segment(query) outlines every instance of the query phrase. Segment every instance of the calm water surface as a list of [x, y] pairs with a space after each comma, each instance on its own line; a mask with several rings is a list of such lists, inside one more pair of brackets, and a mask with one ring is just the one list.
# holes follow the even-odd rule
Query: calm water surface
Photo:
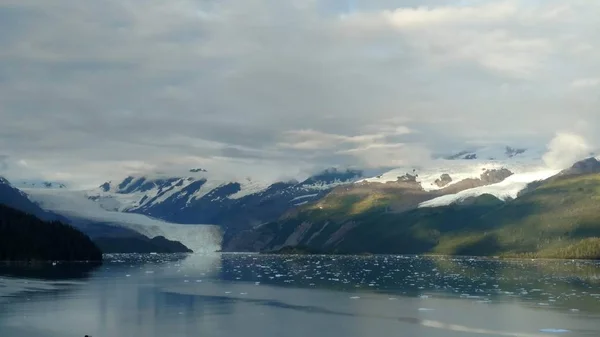
[[81, 337], [86, 334], [96, 337], [143, 336], [173, 336], [261, 337], [382, 336], [435, 337], [504, 336], [540, 337], [545, 336], [600, 336], [600, 263], [584, 261], [507, 261], [459, 258], [435, 258], [390, 256], [362, 257], [300, 256], [266, 256], [239, 254], [178, 256], [146, 255], [112, 255], [102, 266], [66, 265], [29, 267], [0, 265], [0, 337], [44, 336], [55, 337]]

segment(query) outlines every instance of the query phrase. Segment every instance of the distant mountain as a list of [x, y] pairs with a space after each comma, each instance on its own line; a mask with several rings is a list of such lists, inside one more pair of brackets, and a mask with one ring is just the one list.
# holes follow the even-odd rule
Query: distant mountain
[[176, 176], [158, 175], [130, 176], [118, 183], [108, 182], [100, 186], [97, 190], [88, 192], [88, 198], [108, 210], [142, 214], [174, 223], [191, 224], [205, 223], [220, 225], [225, 231], [225, 241], [236, 232], [267, 222], [276, 220], [288, 210], [319, 199], [337, 186], [352, 183], [364, 177], [362, 171], [330, 169], [318, 173], [300, 182], [290, 181], [270, 183], [253, 180], [249, 178], [238, 181], [231, 181], [220, 178], [202, 169], [192, 169], [184, 175]]
[[[340, 195], [344, 189], [355, 198], [369, 200], [382, 195], [398, 200], [390, 202], [389, 208], [395, 212], [417, 207], [426, 202], [437, 206], [484, 194], [496, 195], [500, 199], [513, 198], [530, 182], [549, 177], [557, 172], [541, 172], [538, 166], [543, 166], [540, 151], [508, 147], [493, 148], [489, 147], [468, 151], [461, 151], [450, 159], [441, 158], [430, 163], [425, 167], [406, 167], [394, 169], [371, 177], [360, 170], [327, 169], [301, 181], [266, 182], [254, 180], [250, 178], [231, 180], [220, 177], [218, 173], [199, 168], [177, 173], [156, 173], [139, 176], [130, 176], [121, 181], [104, 183], [97, 190], [87, 191], [87, 197], [106, 210], [141, 214], [173, 223], [192, 224], [204, 223], [218, 225], [224, 230], [224, 249], [235, 250], [235, 244], [229, 244], [240, 232], [271, 222], [305, 207], [332, 200], [329, 194]], [[399, 191], [408, 188], [410, 197], [397, 198]], [[507, 186], [499, 188], [494, 186], [505, 181]]]
[[515, 157], [528, 158], [541, 156], [542, 152], [535, 150], [530, 150], [526, 148], [517, 148], [509, 146], [504, 147], [484, 147], [468, 150], [459, 151], [453, 154], [443, 156], [441, 157], [447, 160], [507, 160]]
[[[249, 250], [276, 251], [286, 247], [295, 247], [322, 252], [349, 253], [439, 254], [470, 255], [600, 259], [600, 214], [598, 204], [600, 197], [600, 176], [595, 159], [588, 159], [574, 164], [575, 171], [570, 169], [537, 183], [515, 199], [503, 201], [492, 195], [486, 194], [465, 198], [452, 204], [436, 207], [426, 207], [395, 211], [390, 209], [390, 199], [356, 199], [350, 196], [335, 199], [319, 207], [306, 208], [279, 220], [242, 233], [235, 241], [238, 246]], [[399, 191], [398, 200], [408, 197], [406, 191]]]
[[[426, 191], [417, 180], [417, 176], [409, 173], [398, 177], [394, 182], [389, 181], [384, 183], [364, 181], [349, 185], [343, 185], [334, 189], [316, 202], [291, 210], [274, 224], [263, 225], [250, 230], [242, 231], [235, 235], [227, 242], [225, 249], [235, 251], [252, 251], [268, 249], [279, 249], [287, 245], [300, 245], [311, 247], [312, 242], [319, 242], [317, 237], [325, 238], [330, 235], [325, 241], [343, 235], [349, 229], [345, 227], [336, 227], [336, 223], [343, 224], [348, 222], [354, 224], [356, 219], [373, 213], [394, 214], [400, 214], [418, 208], [421, 203], [446, 195], [451, 195], [466, 190], [496, 184], [513, 175], [512, 171], [505, 169], [484, 170], [478, 178], [471, 178], [465, 179], [440, 189]], [[318, 250], [325, 248], [317, 245], [312, 247]]]
[[[317, 214], [319, 218], [331, 221], [342, 221], [379, 211], [391, 214], [399, 214], [412, 211], [427, 215], [430, 210], [420, 208], [437, 208], [456, 205], [467, 206], [478, 201], [480, 197], [490, 196], [503, 202], [509, 202], [534, 189], [542, 182], [561, 172], [546, 167], [542, 159], [543, 152], [529, 147], [484, 147], [456, 152], [452, 155], [436, 157], [424, 165], [400, 167], [381, 173], [370, 174], [360, 170], [327, 169], [305, 179], [275, 182], [255, 180], [251, 178], [229, 179], [219, 173], [197, 168], [175, 172], [159, 172], [127, 177], [119, 182], [108, 181], [92, 191], [60, 193], [62, 189], [26, 189], [31, 196], [45, 208], [70, 217], [102, 222], [109, 227], [87, 226], [96, 238], [109, 231], [111, 237], [123, 236], [125, 230], [134, 230], [149, 237], [163, 235], [172, 240], [178, 240], [195, 251], [197, 247], [177, 224], [209, 224], [219, 226], [223, 233], [223, 250], [260, 250], [269, 246], [270, 237], [261, 234], [266, 225]], [[573, 168], [579, 172], [590, 172], [595, 163], [587, 162]], [[210, 242], [217, 242], [212, 234], [206, 234]], [[171, 228], [177, 228], [177, 236], [169, 234]], [[290, 227], [287, 233], [297, 233]], [[292, 237], [288, 243], [299, 241]], [[144, 233], [152, 227], [153, 233]]]
[[67, 185], [63, 183], [59, 182], [46, 181], [42, 180], [18, 180], [13, 182], [13, 186], [20, 188], [32, 188], [53, 189], [66, 189]]
[[9, 181], [2, 177], [0, 177], [0, 205], [4, 205], [24, 212], [35, 216], [44, 220], [65, 220], [58, 216], [41, 208], [40, 206], [30, 200], [26, 194], [12, 185]]
[[573, 165], [569, 168], [562, 171], [558, 176], [567, 176], [587, 174], [596, 173], [600, 173], [600, 162], [595, 157], [591, 157], [584, 160], [578, 162]]
[[70, 226], [57, 222], [45, 222], [32, 215], [0, 204], [0, 261], [102, 261], [102, 254], [98, 247], [86, 235]]

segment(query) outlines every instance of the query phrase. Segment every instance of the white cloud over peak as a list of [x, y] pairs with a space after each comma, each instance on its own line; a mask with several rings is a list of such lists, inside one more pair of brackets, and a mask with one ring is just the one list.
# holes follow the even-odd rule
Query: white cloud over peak
[[542, 158], [544, 162], [549, 168], [558, 169], [564, 169], [572, 165], [576, 161], [580, 160], [590, 155], [592, 148], [582, 136], [572, 133], [560, 132], [550, 141], [547, 147], [548, 150]]
[[[179, 0], [168, 1], [102, 0], [92, 2], [69, 0], [0, 0], [0, 174], [15, 177], [60, 178], [82, 184], [95, 184], [133, 171], [192, 164], [229, 172], [247, 171], [266, 176], [288, 175], [292, 172], [336, 165], [382, 166], [421, 162], [434, 153], [459, 149], [467, 144], [545, 145], [558, 131], [600, 124], [599, 99], [590, 89], [598, 86], [600, 45], [594, 32], [600, 29], [600, 4], [589, 0], [507, 1], [476, 0], [470, 1], [408, 0], [401, 3], [389, 0], [354, 1], [247, 0], [243, 1]], [[586, 130], [585, 139], [590, 148], [599, 145], [597, 133]]]

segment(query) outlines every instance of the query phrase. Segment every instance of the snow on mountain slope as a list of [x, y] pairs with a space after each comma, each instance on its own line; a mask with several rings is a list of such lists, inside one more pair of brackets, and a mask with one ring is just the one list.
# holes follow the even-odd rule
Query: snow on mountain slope
[[230, 179], [199, 169], [195, 169], [186, 172], [152, 173], [137, 177], [129, 176], [119, 183], [107, 182], [97, 189], [84, 193], [88, 198], [95, 201], [106, 210], [126, 212], [136, 212], [160, 216], [166, 212], [174, 212], [183, 208], [197, 207], [199, 203], [204, 206], [211, 204], [219, 205], [246, 202], [248, 197], [254, 197], [263, 199], [275, 194], [280, 196], [284, 195], [290, 199], [300, 195], [311, 195], [315, 197], [339, 185], [353, 182], [362, 176], [362, 172], [354, 170], [342, 170], [330, 169], [319, 173], [301, 182], [290, 182], [284, 183], [272, 181], [257, 180], [249, 177], [241, 179]]
[[[545, 166], [542, 161], [543, 151], [539, 150], [516, 149], [509, 147], [502, 148], [493, 147], [479, 149], [474, 151], [460, 151], [453, 155], [441, 156], [428, 162], [426, 166], [418, 167], [406, 167], [394, 169], [379, 176], [362, 180], [369, 182], [379, 182], [383, 183], [391, 181], [396, 181], [398, 177], [407, 174], [417, 175], [417, 181], [420, 182], [424, 190], [431, 191], [440, 189], [470, 178], [479, 178], [484, 171], [489, 170], [505, 168], [516, 174], [544, 170]], [[451, 182], [444, 184], [436, 184], [436, 180], [440, 179], [443, 174], [450, 175]]]
[[86, 194], [89, 198], [98, 202], [104, 209], [119, 211], [129, 211], [146, 208], [159, 204], [173, 197], [186, 199], [187, 205], [195, 199], [199, 199], [217, 189], [233, 184], [233, 191], [226, 197], [230, 199], [238, 199], [244, 196], [265, 190], [272, 183], [267, 181], [259, 181], [248, 178], [236, 181], [210, 173], [202, 169], [193, 169], [185, 172], [151, 173], [141, 176], [129, 176], [119, 183], [107, 182], [95, 190], [89, 191]]
[[184, 225], [174, 224], [152, 218], [139, 214], [108, 211], [99, 204], [86, 198], [85, 193], [80, 191], [35, 189], [24, 189], [25, 193], [42, 207], [68, 217], [73, 216], [121, 226], [135, 231], [151, 238], [158, 236], [163, 236], [169, 239], [180, 241], [195, 252], [213, 252], [219, 250], [221, 245], [221, 234], [219, 226], [207, 225]]
[[437, 207], [451, 204], [469, 197], [478, 196], [484, 194], [491, 194], [501, 199], [516, 198], [519, 192], [532, 182], [549, 178], [560, 171], [548, 168], [543, 161], [544, 150], [534, 150], [522, 148], [502, 147], [483, 147], [475, 150], [459, 151], [451, 155], [440, 156], [430, 161], [425, 167], [408, 167], [395, 169], [385, 173], [380, 176], [363, 180], [370, 182], [381, 182], [396, 181], [399, 177], [408, 173], [416, 176], [423, 189], [427, 191], [432, 191], [447, 187], [466, 179], [474, 179], [479, 178], [483, 171], [504, 168], [515, 173], [500, 183], [468, 189], [455, 194], [446, 195], [421, 203], [419, 207]]
[[513, 199], [517, 197], [519, 192], [526, 188], [528, 184], [537, 181], [546, 179], [559, 173], [559, 170], [549, 170], [544, 170], [521, 173], [514, 174], [503, 181], [499, 183], [465, 190], [455, 194], [446, 195], [426, 201], [420, 204], [419, 207], [439, 207], [449, 205], [466, 199], [470, 197], [476, 197], [485, 194], [490, 194], [502, 200]]

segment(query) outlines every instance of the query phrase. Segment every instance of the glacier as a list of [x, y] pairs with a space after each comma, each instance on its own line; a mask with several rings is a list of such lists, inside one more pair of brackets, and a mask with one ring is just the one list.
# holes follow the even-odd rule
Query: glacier
[[103, 208], [100, 204], [88, 199], [84, 191], [65, 190], [23, 189], [30, 199], [45, 209], [68, 217], [71, 216], [100, 222], [109, 223], [129, 229], [151, 238], [158, 236], [163, 236], [171, 240], [179, 241], [197, 253], [208, 253], [220, 250], [222, 242], [222, 233], [219, 226], [207, 224], [187, 225], [170, 223], [139, 214], [110, 211]]

